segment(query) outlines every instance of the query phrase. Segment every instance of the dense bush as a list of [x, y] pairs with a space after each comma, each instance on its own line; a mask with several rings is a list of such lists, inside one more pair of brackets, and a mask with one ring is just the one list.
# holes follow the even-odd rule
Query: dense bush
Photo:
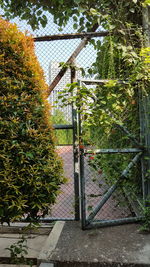
[[64, 181], [61, 161], [55, 151], [53, 133], [52, 127], [49, 122], [49, 115], [50, 108], [46, 98], [46, 94], [47, 86], [44, 80], [44, 76], [34, 53], [34, 44], [32, 38], [21, 33], [16, 26], [9, 23], [0, 18], [0, 117], [0, 171], [0, 220], [2, 223], [20, 219], [23, 215], [31, 219], [37, 219], [39, 214], [45, 215], [48, 211], [49, 207], [55, 202], [60, 186]]

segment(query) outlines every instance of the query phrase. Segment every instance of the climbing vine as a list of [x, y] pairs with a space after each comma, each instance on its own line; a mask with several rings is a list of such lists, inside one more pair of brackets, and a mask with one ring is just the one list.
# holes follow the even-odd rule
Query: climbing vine
[[[145, 47], [145, 36], [142, 24], [142, 9], [149, 1], [112, 1], [103, 1], [103, 9], [101, 13], [98, 8], [91, 8], [89, 12], [105, 30], [109, 30], [109, 35], [101, 41], [93, 39], [91, 43], [97, 51], [97, 58], [94, 64], [89, 70], [89, 74], [97, 79], [104, 79], [103, 84], [90, 86], [82, 85], [75, 83], [68, 85], [64, 90], [63, 95], [59, 96], [63, 99], [64, 103], [76, 103], [77, 108], [79, 108], [83, 123], [83, 141], [85, 145], [89, 144], [98, 148], [115, 148], [134, 147], [134, 145], [127, 135], [118, 129], [117, 125], [122, 125], [127, 128], [132, 135], [140, 144], [139, 109], [139, 96], [141, 93], [146, 96], [149, 92], [150, 71], [149, 70], [150, 56], [149, 58], [150, 49]], [[94, 155], [90, 164], [92, 167], [103, 170], [106, 182], [111, 185], [119, 178], [120, 174], [134, 156], [127, 155], [123, 156], [106, 155], [98, 156]], [[138, 164], [129, 174], [128, 178], [122, 185], [125, 191], [130, 195], [131, 199], [134, 199], [142, 194], [141, 190], [142, 186]], [[68, 93], [72, 92], [72, 96], [68, 98]], [[149, 174], [146, 175], [148, 180]]]

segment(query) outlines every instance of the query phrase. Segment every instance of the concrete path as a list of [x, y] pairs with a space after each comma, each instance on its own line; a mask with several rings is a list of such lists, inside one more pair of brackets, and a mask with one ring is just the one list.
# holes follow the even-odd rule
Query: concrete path
[[[38, 266], [43, 267], [150, 267], [150, 234], [141, 234], [139, 231], [139, 224], [132, 224], [88, 230], [83, 231], [80, 226], [80, 222], [57, 222], [53, 228], [49, 235], [31, 235], [27, 240], [27, 244], [30, 249], [28, 251], [28, 258], [37, 259]], [[1, 234], [0, 241], [0, 257], [4, 259], [8, 259], [9, 253], [5, 248], [9, 246], [20, 239], [20, 235], [7, 233]], [[14, 265], [10, 265], [2, 263], [0, 267], [17, 267]]]
[[58, 146], [57, 149], [57, 151], [60, 157], [62, 158], [64, 166], [64, 174], [68, 181], [66, 184], [61, 186], [61, 192], [58, 197], [57, 200], [56, 204], [52, 208], [50, 216], [54, 218], [69, 218], [73, 219], [74, 217], [74, 184], [73, 165], [73, 147], [71, 146]]
[[143, 234], [139, 233], [139, 224], [130, 224], [126, 225], [95, 229], [83, 231], [81, 230], [79, 222], [66, 222], [63, 228], [59, 238], [57, 244], [54, 249], [50, 253], [46, 261], [54, 265], [51, 266], [60, 267], [76, 267], [80, 266], [85, 267], [104, 267], [108, 266], [119, 267], [123, 266], [146, 267], [150, 266], [150, 234]]

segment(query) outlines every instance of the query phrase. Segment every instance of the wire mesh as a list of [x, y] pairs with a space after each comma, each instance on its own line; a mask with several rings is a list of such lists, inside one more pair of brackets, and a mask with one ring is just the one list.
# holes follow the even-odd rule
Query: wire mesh
[[[68, 178], [68, 182], [61, 187], [61, 192], [57, 200], [56, 205], [52, 208], [51, 215], [54, 218], [74, 218], [74, 189], [73, 156], [73, 146], [69, 145], [73, 144], [73, 132], [70, 128], [70, 130], [62, 129], [64, 130], [55, 130], [56, 142], [59, 146], [57, 146], [57, 151], [63, 160], [64, 164], [64, 175]], [[45, 74], [46, 81], [50, 85], [58, 74], [61, 69], [60, 64], [67, 61], [78, 46], [82, 40], [76, 39], [69, 40], [60, 40], [48, 42], [36, 42], [35, 44], [36, 54], [43, 69]], [[71, 72], [69, 68], [68, 68], [64, 75], [54, 88], [50, 95], [49, 100], [52, 106], [52, 110], [53, 122], [56, 125], [68, 125], [72, 124], [72, 109], [71, 105], [66, 106], [62, 107], [62, 101], [58, 97], [63, 89], [69, 84], [71, 83]], [[96, 53], [92, 45], [88, 44], [80, 53], [75, 60], [75, 64], [78, 69], [76, 72], [76, 79], [81, 79], [82, 75], [80, 69], [83, 68], [87, 74], [87, 69], [90, 68], [96, 57]], [[35, 34], [37, 36], [41, 36], [59, 33], [57, 27], [52, 22], [52, 18], [50, 18], [51, 23], [51, 27], [46, 27], [44, 31], [36, 31]], [[71, 20], [67, 26], [62, 33], [67, 33], [74, 32]]]
[[[116, 174], [110, 162], [107, 162], [109, 170], [112, 169], [111, 177], [108, 178], [104, 170], [101, 165], [101, 161], [95, 165], [93, 162], [95, 156], [86, 154], [84, 157], [84, 173], [85, 181], [86, 215], [86, 220], [90, 214], [94, 211], [97, 206], [102, 200], [104, 196], [108, 191], [109, 189], [117, 180]], [[137, 195], [135, 194], [138, 192], [133, 192], [135, 188], [130, 188], [129, 192], [131, 174], [130, 172], [129, 178], [125, 179], [126, 178], [121, 178], [124, 183], [121, 183], [102, 207], [95, 216], [93, 220], [111, 220], [132, 217], [136, 216], [136, 212], [138, 208], [136, 200]], [[121, 171], [119, 176], [119, 170], [118, 173], [118, 177], [121, 176]], [[134, 167], [137, 168], [137, 165]], [[132, 195], [131, 193], [132, 190]]]
[[[55, 130], [56, 140], [57, 145], [56, 149], [64, 163], [64, 175], [68, 178], [68, 182], [61, 187], [61, 191], [57, 199], [57, 203], [52, 208], [50, 214], [53, 218], [74, 218], [74, 185], [73, 154], [73, 133], [72, 129], [66, 130]], [[46, 82], [49, 86], [60, 71], [60, 62], [66, 62], [80, 43], [81, 39], [74, 39], [70, 40], [64, 40], [36, 42], [35, 45], [35, 49], [36, 55], [44, 72]], [[104, 181], [102, 170], [94, 172], [89, 165], [89, 161], [86, 157], [85, 160], [86, 193], [87, 209], [87, 214], [90, 214], [91, 211], [97, 204], [108, 188], [108, 184]], [[52, 106], [52, 119], [54, 124], [59, 125], [68, 125], [72, 124], [72, 106], [61, 107], [63, 102], [57, 98], [59, 94], [71, 81], [71, 76], [70, 69], [68, 69], [60, 81], [55, 87], [50, 96], [49, 100]], [[103, 207], [96, 217], [102, 219], [115, 218], [127, 216], [131, 213], [128, 203], [123, 207], [118, 206], [117, 199], [120, 193], [120, 189], [119, 192], [114, 194]], [[28, 30], [34, 37], [48, 35], [56, 34], [60, 33], [59, 28], [53, 21], [53, 17], [47, 13], [48, 21], [46, 28], [41, 28], [33, 32], [31, 28], [25, 22], [21, 22], [17, 19], [15, 19], [11, 22], [15, 22], [22, 31]], [[96, 52], [92, 44], [87, 44], [78, 55], [75, 61], [76, 66], [85, 70], [87, 76], [88, 78], [88, 68], [90, 68], [95, 61], [96, 57]], [[61, 33], [72, 33], [74, 32], [72, 20], [70, 20], [68, 24]], [[82, 78], [81, 71], [77, 71], [77, 78]], [[124, 194], [121, 194], [119, 198], [123, 198]], [[99, 36], [96, 40], [102, 40]]]
[[[141, 190], [142, 186], [140, 166], [139, 163], [130, 170], [126, 179], [122, 174], [132, 160], [134, 154], [116, 154], [112, 153], [113, 150], [123, 148], [129, 148], [129, 150], [139, 145], [138, 138], [139, 140], [139, 134], [136, 130], [136, 125], [138, 122], [138, 105], [134, 112], [126, 105], [121, 113], [121, 116], [117, 114], [117, 109], [114, 113], [113, 104], [110, 109], [108, 99], [104, 102], [102, 96], [102, 91], [97, 94], [94, 95], [95, 106], [92, 98], [90, 99], [86, 98], [87, 102], [81, 107], [83, 114], [81, 114], [81, 121], [82, 143], [85, 146], [86, 150], [94, 150], [88, 156], [87, 151], [84, 156], [84, 167], [85, 191], [83, 194], [84, 199], [84, 193], [86, 202], [83, 206], [83, 217], [85, 208], [86, 212], [86, 218], [88, 221], [103, 220], [113, 220], [122, 219], [130, 217], [137, 217], [140, 213], [140, 208], [139, 203], [142, 199], [142, 194]], [[96, 119], [93, 124], [87, 124], [87, 118], [85, 121], [85, 113], [88, 118], [93, 111]], [[86, 79], [80, 83], [85, 86], [90, 93], [94, 88], [91, 80], [90, 86], [86, 84]], [[109, 153], [96, 155], [94, 151], [96, 148], [109, 151]], [[95, 108], [95, 107], [99, 100], [102, 105]], [[116, 104], [119, 98], [118, 94], [114, 104]], [[122, 183], [118, 182], [121, 176], [123, 181]], [[105, 120], [101, 115], [105, 112]], [[113, 193], [107, 197], [111, 189]], [[122, 84], [120, 84], [121, 91], [123, 89]], [[104, 93], [106, 88], [104, 86], [103, 91]], [[93, 106], [90, 111], [89, 106]], [[113, 117], [113, 120], [108, 120]], [[88, 149], [87, 145], [91, 146]], [[110, 93], [110, 87], [108, 92]], [[132, 117], [134, 113], [134, 118]]]
[[[60, 218], [69, 218], [74, 219], [75, 215], [74, 206], [75, 199], [74, 186], [74, 169], [73, 140], [73, 129], [64, 129], [62, 130], [55, 130], [56, 151], [61, 158], [64, 164], [64, 175], [67, 179], [67, 183], [61, 186], [60, 194], [57, 199], [56, 203], [51, 209], [48, 216], [55, 219]], [[35, 42], [35, 52], [38, 60], [43, 70], [45, 76], [45, 80], [49, 86], [60, 70], [59, 66], [60, 62], [66, 62], [81, 41], [80, 39], [75, 39], [73, 40], [66, 40], [47, 42]], [[64, 89], [67, 84], [71, 82], [71, 74], [70, 69], [68, 69], [58, 84], [54, 89], [49, 98], [49, 102], [51, 103], [52, 107], [51, 115], [53, 124], [58, 125], [72, 125], [72, 106], [60, 107], [62, 102], [58, 100], [59, 92]], [[29, 25], [24, 21], [22, 21], [17, 18], [12, 20], [11, 22], [16, 24], [20, 30], [24, 32], [28, 30], [28, 35], [32, 34], [33, 37], [64, 33], [74, 33], [72, 21], [70, 20], [67, 26], [63, 30], [62, 32], [59, 31], [59, 27], [53, 22], [53, 16], [47, 13], [45, 13], [48, 19], [48, 25], [44, 28], [41, 27], [37, 30], [33, 31]], [[90, 61], [89, 50], [85, 50], [84, 55], [80, 58], [79, 56], [78, 59], [79, 65], [87, 61], [93, 62], [95, 55], [94, 48], [93, 50], [91, 46], [91, 59]], [[82, 74], [78, 71], [77, 77]], [[56, 100], [59, 102], [56, 105]]]
[[68, 146], [59, 146], [57, 147], [57, 151], [60, 157], [62, 158], [64, 166], [64, 174], [67, 179], [67, 183], [61, 186], [60, 194], [59, 195], [57, 199], [56, 203], [52, 208], [51, 213], [50, 211], [50, 216], [52, 216], [52, 218], [70, 218], [74, 219], [74, 201], [75, 203], [74, 196], [74, 181], [73, 162], [73, 148], [74, 147], [66, 145]]

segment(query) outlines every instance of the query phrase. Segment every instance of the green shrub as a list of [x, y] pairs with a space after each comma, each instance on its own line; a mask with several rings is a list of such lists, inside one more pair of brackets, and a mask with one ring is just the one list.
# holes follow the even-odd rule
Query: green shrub
[[43, 216], [47, 213], [50, 206], [55, 202], [60, 186], [64, 181], [61, 161], [55, 151], [54, 143], [53, 130], [49, 121], [50, 112], [50, 108], [46, 98], [47, 85], [45, 84], [43, 73], [39, 65], [34, 52], [34, 44], [32, 38], [21, 33], [16, 26], [9, 23], [0, 18], [0, 117], [0, 167], [0, 222], [8, 222], [19, 219], [23, 216], [27, 216], [30, 219], [38, 219], [39, 213]]

